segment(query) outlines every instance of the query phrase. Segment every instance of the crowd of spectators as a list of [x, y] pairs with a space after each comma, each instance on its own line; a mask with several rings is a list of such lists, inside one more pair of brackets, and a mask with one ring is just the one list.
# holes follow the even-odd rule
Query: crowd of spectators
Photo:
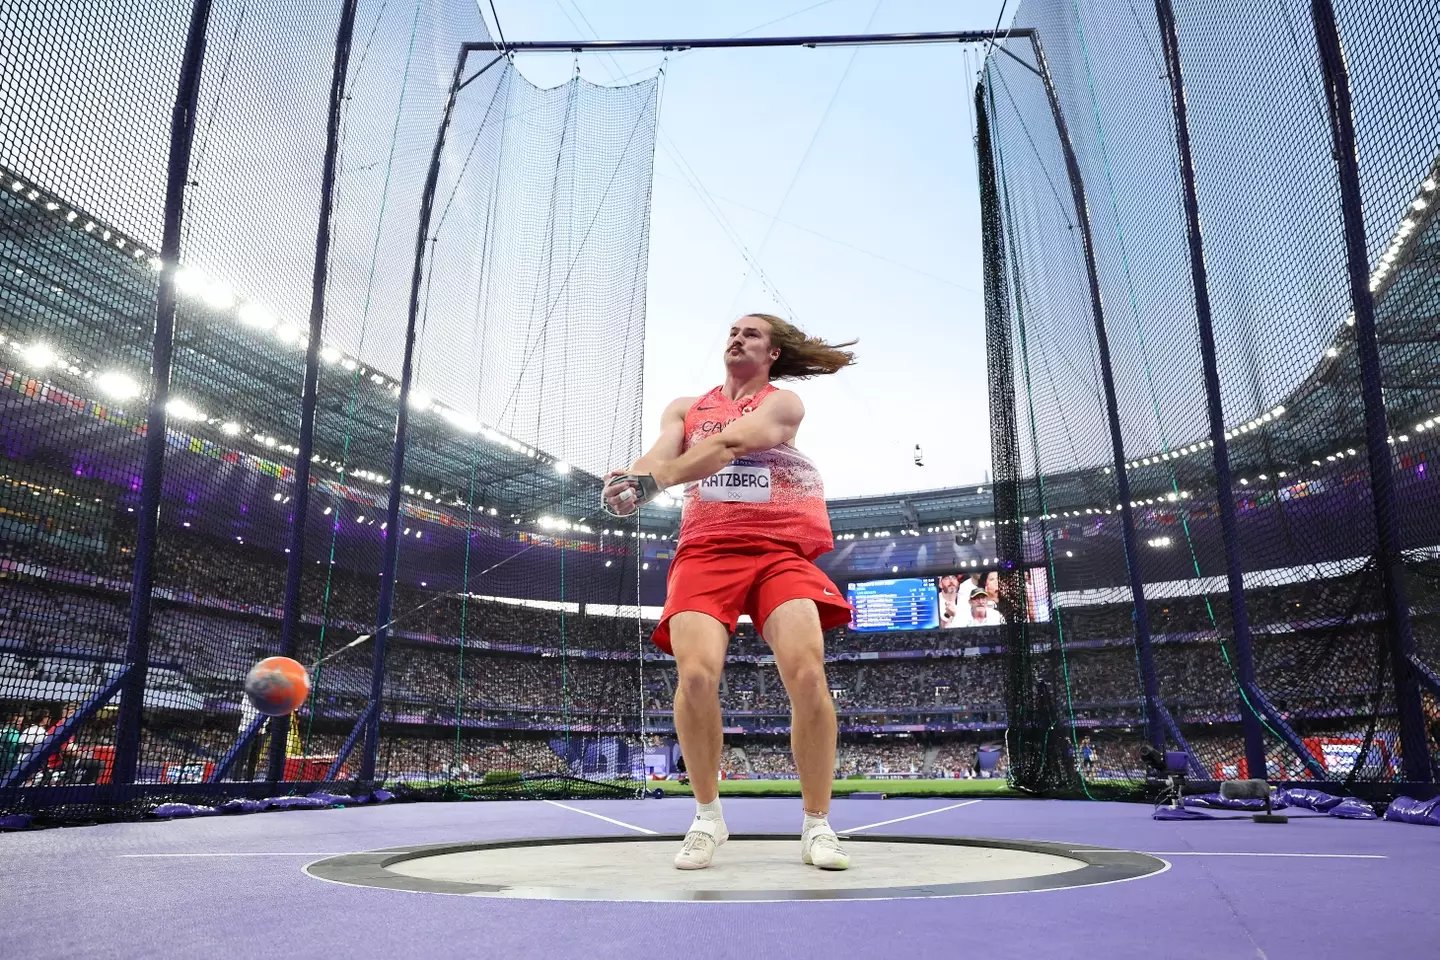
[[[528, 708], [552, 713], [639, 711], [641, 676], [647, 710], [665, 710], [675, 685], [674, 667], [663, 662], [567, 656], [554, 647], [537, 656], [397, 637], [389, 645], [385, 696], [395, 700], [483, 709]], [[46, 696], [45, 684], [71, 684], [96, 689], [113, 675], [124, 654], [124, 605], [119, 597], [31, 580], [0, 582], [0, 697], [5, 678], [27, 678], [32, 699]], [[1384, 683], [1383, 648], [1373, 627], [1360, 626], [1256, 637], [1256, 670], [1269, 694], [1283, 710], [1356, 709]], [[989, 654], [896, 660], [833, 660], [826, 670], [840, 710], [993, 710], [1003, 706], [1008, 664], [1004, 656]], [[166, 602], [155, 610], [151, 637], [152, 689], [189, 689], [238, 697], [238, 682], [250, 665], [279, 646], [277, 626], [269, 620]], [[1160, 692], [1189, 719], [1224, 719], [1236, 696], [1233, 647], [1212, 638], [1156, 645], [1154, 659]], [[1031, 668], [1066, 694], [1069, 708], [1135, 707], [1141, 688], [1138, 665], [1130, 647], [1094, 647], [1034, 654]], [[788, 712], [788, 697], [773, 662], [730, 662], [722, 691], [722, 705], [729, 712]], [[321, 692], [337, 697], [369, 695], [371, 666], [368, 647], [325, 664], [314, 677]], [[351, 635], [303, 630], [296, 658], [308, 663], [337, 650]], [[1415, 620], [1419, 655], [1440, 663], [1440, 629], [1432, 616]], [[482, 601], [472, 603], [516, 620], [552, 618], [553, 612]], [[596, 620], [602, 632], [614, 624], [606, 618], [570, 614], [566, 626], [582, 633]]]
[[[667, 713], [675, 685], [673, 664], [635, 656], [645, 645], [634, 620], [432, 594], [411, 585], [398, 588], [396, 611], [428, 605], [397, 627], [388, 649], [384, 692], [389, 712], [441, 725], [457, 718], [523, 727], [613, 722], [620, 728], [641, 709]], [[0, 573], [0, 707], [12, 717], [0, 731], [0, 761], [29, 752], [36, 728], [51, 729], [64, 705], [109, 683], [125, 660], [131, 547], [122, 529], [105, 551], [71, 552], [52, 545], [0, 543], [0, 557], [46, 566], [48, 573]], [[157, 595], [150, 637], [149, 689], [238, 707], [240, 681], [252, 663], [278, 649], [283, 566], [251, 547], [225, 545], [223, 563], [214, 562], [218, 547], [200, 536], [167, 535], [157, 559]], [[1314, 720], [1364, 715], [1388, 682], [1373, 578], [1358, 575], [1247, 591], [1260, 682], [1282, 714]], [[827, 634], [828, 676], [838, 708], [852, 730], [900, 717], [1004, 711], [1010, 660], [992, 650], [956, 649], [953, 631], [863, 635], [840, 628]], [[1132, 645], [1133, 611], [1121, 602], [1062, 610], [1064, 653], [1055, 624], [1035, 627], [1032, 673], [1049, 679], [1055, 705], [1078, 723], [1121, 726], [1139, 717], [1141, 683]], [[1236, 710], [1234, 650], [1225, 640], [1227, 605], [1199, 598], [1176, 598], [1150, 603], [1155, 668], [1162, 695], [1183, 724], [1233, 721]], [[297, 658], [308, 664], [342, 647], [374, 619], [375, 581], [337, 569], [331, 578], [306, 577], [302, 609], [314, 620], [301, 628]], [[731, 661], [721, 693], [728, 714], [774, 715], [782, 726], [789, 700], [773, 661]], [[315, 675], [318, 705], [335, 707], [334, 722], [362, 707], [370, 690], [371, 650], [368, 645], [325, 664]], [[917, 743], [896, 739], [847, 746], [836, 766], [843, 774], [907, 769], [927, 762]], [[543, 740], [479, 740], [463, 761], [472, 771], [552, 761]], [[1422, 660], [1440, 665], [1440, 597], [1431, 578], [1413, 583], [1415, 645]], [[392, 737], [392, 764], [430, 768], [447, 749], [444, 738]], [[158, 754], [206, 753], [234, 734], [199, 725], [193, 736], [149, 741]], [[784, 771], [789, 751], [752, 748], [726, 755], [734, 774]], [[733, 654], [766, 659], [770, 651], [746, 623], [731, 641]], [[970, 769], [964, 747], [942, 748], [928, 764], [946, 772]], [[93, 776], [93, 770], [62, 750], [53, 778]], [[923, 658], [857, 660], [857, 652], [927, 650]], [[1002, 643], [999, 630], [967, 633], [965, 642], [982, 645]], [[90, 725], [102, 739], [112, 724], [99, 719]], [[47, 711], [49, 723], [29, 722], [35, 710]], [[543, 653], [505, 651], [506, 646], [538, 647]]]

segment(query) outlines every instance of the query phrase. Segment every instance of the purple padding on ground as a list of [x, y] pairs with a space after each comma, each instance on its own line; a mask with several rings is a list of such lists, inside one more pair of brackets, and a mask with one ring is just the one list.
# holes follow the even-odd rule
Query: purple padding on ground
[[326, 801], [312, 796], [290, 796], [282, 797], [268, 798], [266, 802], [271, 808], [283, 810], [298, 809], [318, 809], [330, 806]]
[[1201, 810], [1194, 810], [1183, 808], [1176, 808], [1166, 806], [1155, 809], [1151, 819], [1164, 821], [1171, 820], [1209, 820], [1214, 818]]
[[161, 818], [177, 818], [207, 816], [216, 814], [220, 812], [215, 807], [182, 803], [165, 803], [157, 806], [151, 813], [155, 816]]
[[1401, 796], [1392, 801], [1384, 815], [1384, 819], [1409, 823], [1440, 826], [1440, 797], [1424, 800], [1419, 800], [1406, 796]]
[[309, 794], [311, 798], [319, 800], [328, 805], [349, 806], [366, 802], [366, 798], [334, 794], [322, 791], [316, 791]]
[[371, 795], [372, 799], [378, 803], [384, 803], [394, 799], [394, 794], [386, 790], [380, 789], [374, 791]]
[[30, 825], [33, 819], [28, 815], [20, 814], [18, 815], [0, 816], [0, 831], [7, 830], [20, 830], [27, 829]]
[[[1187, 806], [1195, 806], [1213, 809], [1252, 811], [1264, 811], [1266, 802], [1261, 799], [1222, 799], [1218, 793], [1211, 793], [1184, 797]], [[1271, 808], [1277, 810], [1286, 808], [1290, 805], [1282, 791], [1272, 795]]]
[[1326, 812], [1342, 802], [1342, 798], [1311, 788], [1291, 788], [1281, 792], [1290, 804], [1322, 812]]
[[1346, 797], [1328, 810], [1330, 816], [1345, 819], [1372, 820], [1377, 819], [1375, 812], [1369, 804], [1357, 798]]
[[219, 805], [220, 809], [227, 813], [245, 813], [258, 812], [267, 809], [267, 805], [265, 801], [240, 798], [236, 798], [224, 802]]

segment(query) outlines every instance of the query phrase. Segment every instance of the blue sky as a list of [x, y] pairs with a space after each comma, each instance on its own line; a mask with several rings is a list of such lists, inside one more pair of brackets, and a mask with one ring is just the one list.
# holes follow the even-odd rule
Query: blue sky
[[[661, 409], [675, 396], [703, 391], [721, 380], [724, 333], [737, 314], [759, 309], [789, 315], [810, 332], [837, 340], [858, 337], [860, 364], [832, 379], [798, 384], [808, 410], [798, 445], [820, 463], [831, 497], [979, 483], [989, 465], [978, 205], [969, 101], [979, 57], [949, 46], [705, 51], [669, 56], [662, 95], [652, 211], [645, 376], [645, 443], [652, 441]], [[989, 28], [1001, 6], [988, 1], [962, 5], [921, 0], [847, 0], [694, 4], [581, 0], [495, 0], [506, 39], [623, 39]], [[652, 75], [663, 54], [580, 55], [580, 73], [597, 84]], [[573, 55], [519, 56], [518, 67], [530, 81], [547, 86], [565, 82], [576, 66]], [[912, 462], [916, 443], [924, 449], [925, 467]]]

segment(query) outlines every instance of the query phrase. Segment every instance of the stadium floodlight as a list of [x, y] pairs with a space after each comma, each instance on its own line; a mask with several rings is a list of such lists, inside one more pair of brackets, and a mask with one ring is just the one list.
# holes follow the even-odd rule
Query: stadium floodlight
[[276, 318], [265, 308], [259, 304], [251, 302], [243, 304], [237, 312], [237, 319], [244, 325], [253, 329], [264, 331], [270, 329], [276, 325]]
[[329, 345], [323, 345], [319, 354], [321, 360], [332, 365], [340, 361], [342, 355], [340, 350], [333, 346]]
[[207, 419], [205, 414], [193, 405], [182, 398], [174, 397], [167, 402], [166, 409], [169, 415], [180, 421], [197, 421]]
[[456, 429], [469, 434], [478, 434], [483, 426], [474, 418], [470, 416], [449, 408], [441, 408], [441, 416]]
[[96, 379], [96, 384], [103, 392], [116, 399], [122, 400], [131, 399], [141, 394], [141, 388], [138, 382], [127, 374], [120, 371], [108, 371], [99, 375]]
[[221, 429], [223, 433], [229, 436], [236, 436], [242, 432], [241, 425], [232, 421], [222, 424]]
[[235, 305], [236, 298], [232, 288], [226, 283], [218, 281], [206, 286], [203, 292], [203, 298], [210, 307], [217, 310], [227, 310]]
[[565, 475], [569, 473], [571, 468], [567, 462], [561, 461], [555, 461], [554, 468], [555, 472], [560, 475]]
[[303, 346], [309, 341], [305, 330], [297, 325], [288, 322], [279, 324], [274, 331], [276, 339], [283, 344]]
[[174, 284], [177, 291], [190, 296], [198, 296], [203, 294], [209, 285], [208, 279], [199, 269], [189, 266], [185, 266], [176, 271], [174, 275]]
[[58, 354], [47, 344], [42, 341], [38, 341], [32, 344], [19, 348], [17, 352], [23, 361], [29, 366], [39, 370], [45, 369], [52, 365], [58, 358]]
[[416, 388], [412, 388], [408, 401], [411, 408], [420, 411], [428, 411], [433, 401], [430, 395], [426, 391]]

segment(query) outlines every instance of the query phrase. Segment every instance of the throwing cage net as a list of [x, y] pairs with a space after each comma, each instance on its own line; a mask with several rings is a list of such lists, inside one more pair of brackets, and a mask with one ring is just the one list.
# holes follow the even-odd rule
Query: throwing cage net
[[[218, 802], [316, 791], [363, 796], [376, 787], [432, 797], [632, 794], [640, 761], [644, 679], [637, 587], [644, 529], [598, 516], [600, 476], [638, 455], [650, 182], [659, 80], [605, 89], [578, 80], [547, 91], [530, 86], [505, 59], [475, 54], [455, 72], [460, 43], [489, 39], [473, 3], [421, 0], [411, 3], [191, 3], [90, 5], [82, 13], [0, 9], [0, 56], [9, 64], [0, 137], [0, 328], [4, 390], [0, 539], [0, 813], [60, 821], [142, 815], [163, 801]], [[240, 690], [249, 667], [275, 653], [311, 666], [312, 695], [292, 717], [257, 717]]]
[[[1435, 418], [1440, 409], [1435, 206], [1440, 113], [1435, 56], [1399, 52], [1432, 32], [1436, 4], [1322, 3], [1264, 7], [1222, 1], [1083, 5], [1060, 0], [1022, 3], [1011, 35], [990, 55], [977, 93], [998, 551], [1010, 563], [1008, 596], [1020, 596], [1019, 570], [1043, 566], [1053, 588], [1053, 622], [1008, 626], [1011, 777], [1025, 789], [1091, 795], [1135, 792], [1148, 772], [1137, 753], [1142, 744], [1182, 752], [1190, 778], [1310, 780], [1333, 791], [1390, 790], [1398, 781], [1430, 780], [1435, 728]], [[1346, 193], [1346, 157], [1358, 156], [1357, 191]], [[1204, 337], [1212, 340], [1214, 381], [1207, 389]], [[1193, 237], [1186, 193], [1196, 200]]]

